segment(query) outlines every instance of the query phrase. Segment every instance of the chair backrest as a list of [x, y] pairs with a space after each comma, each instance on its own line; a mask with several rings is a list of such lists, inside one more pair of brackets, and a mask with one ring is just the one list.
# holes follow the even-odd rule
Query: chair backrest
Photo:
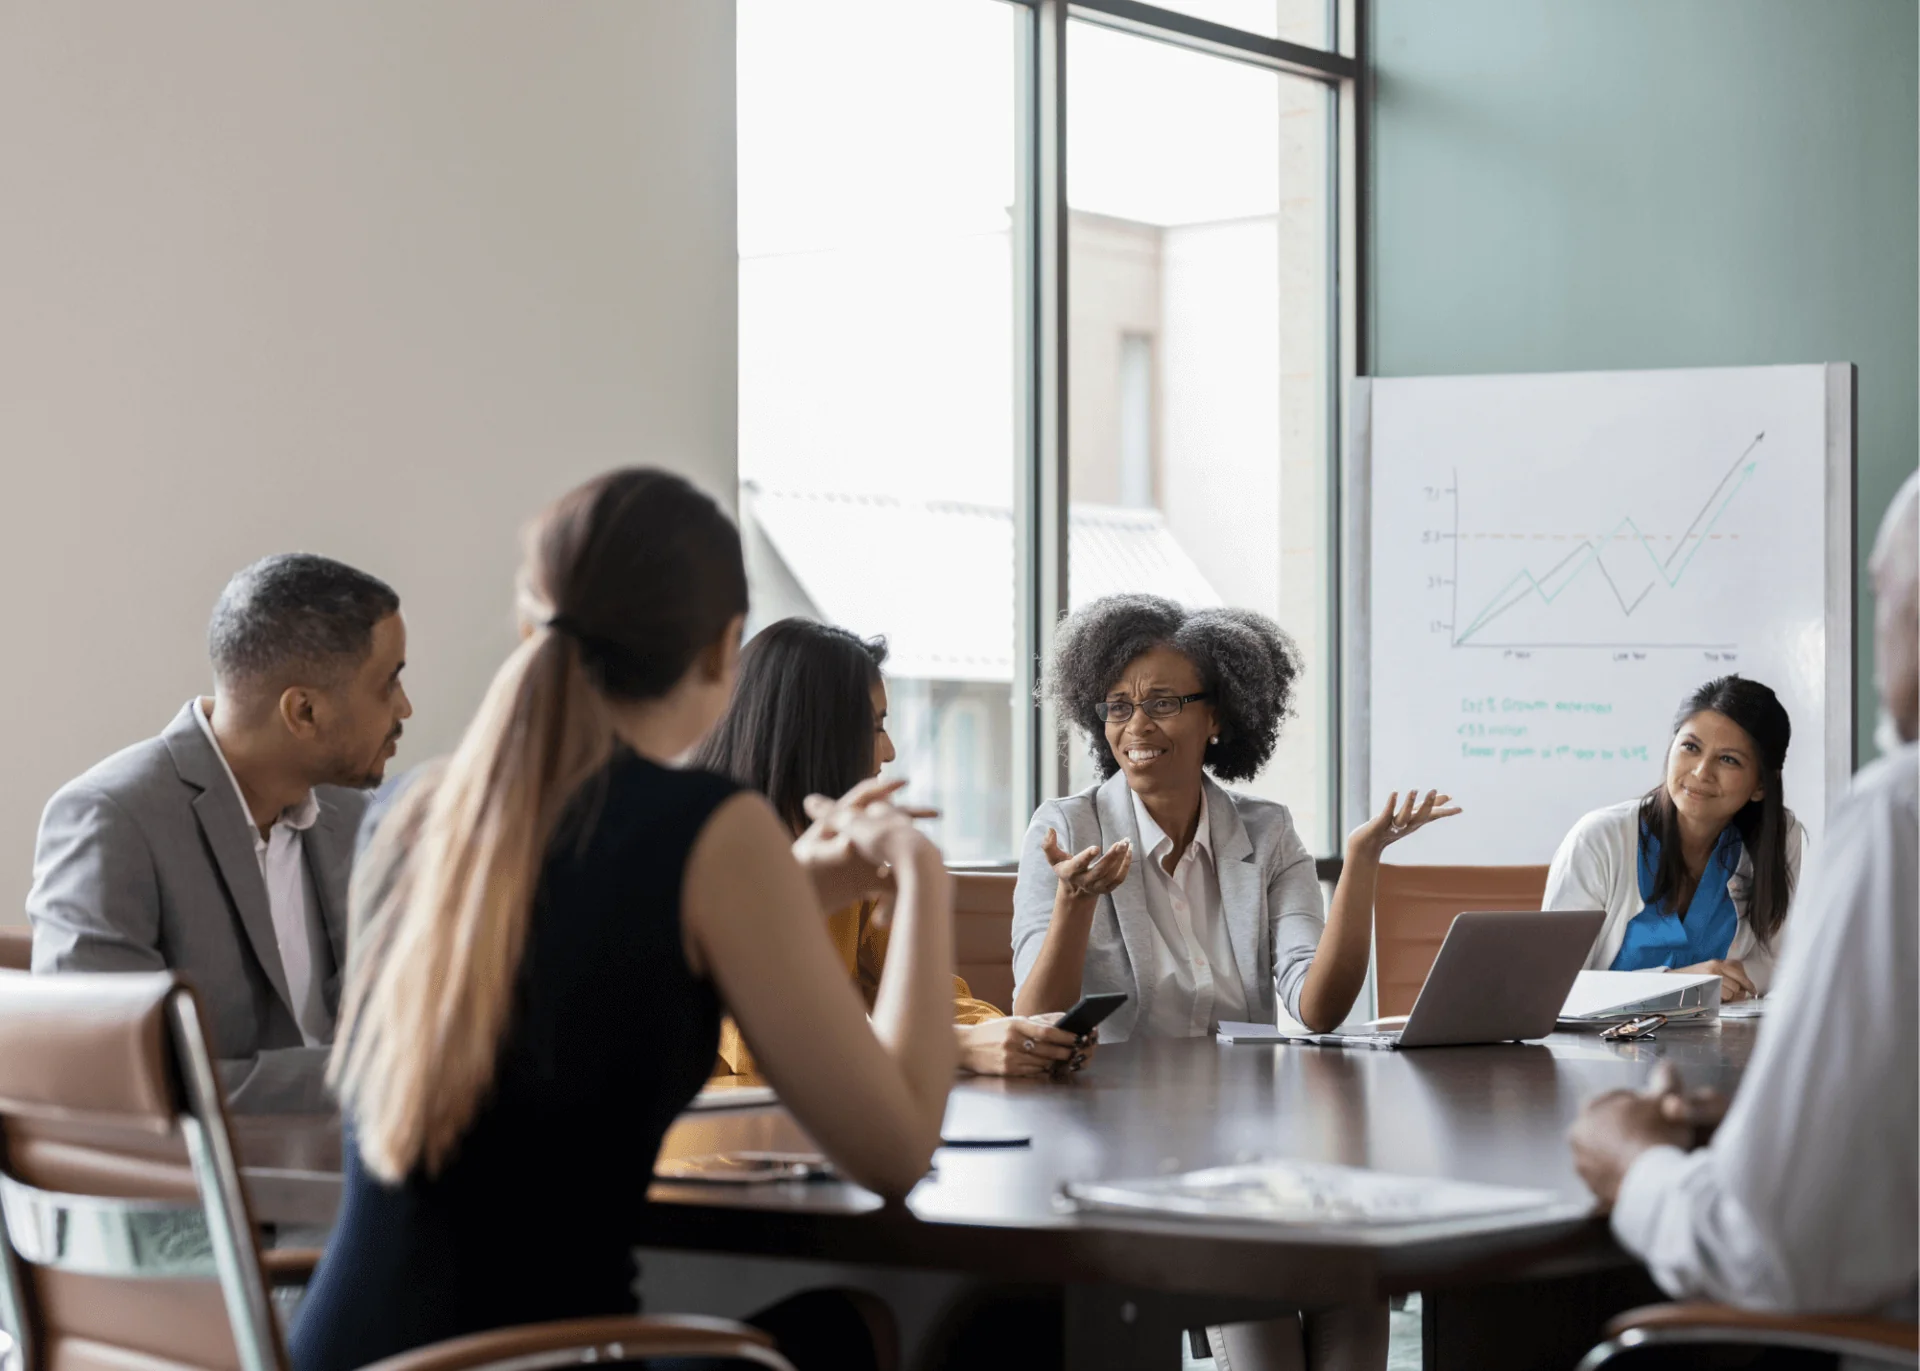
[[1375, 964], [1378, 1012], [1381, 1016], [1406, 1014], [1411, 1010], [1456, 914], [1467, 911], [1540, 910], [1545, 896], [1547, 866], [1404, 866], [1381, 864], [1375, 895]]
[[31, 969], [32, 935], [30, 929], [17, 927], [0, 927], [0, 970], [10, 970], [27, 971]]
[[283, 1371], [286, 1366], [203, 1021], [191, 992], [168, 973], [45, 976], [0, 970], [0, 1318], [15, 1330], [26, 1371]]
[[955, 905], [956, 973], [966, 980], [974, 996], [1011, 1013], [1013, 992], [1011, 936], [1015, 874], [1008, 872], [956, 872]]

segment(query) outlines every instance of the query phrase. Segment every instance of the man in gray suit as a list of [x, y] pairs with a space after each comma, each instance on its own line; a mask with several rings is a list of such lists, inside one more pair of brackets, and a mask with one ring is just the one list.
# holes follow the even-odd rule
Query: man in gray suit
[[237, 573], [221, 595], [208, 630], [216, 693], [189, 701], [162, 734], [109, 757], [57, 792], [42, 815], [29, 902], [35, 972], [176, 970], [193, 983], [202, 998], [231, 1103], [238, 1112], [329, 1112], [324, 1073], [346, 960], [347, 888], [357, 827], [412, 710], [402, 683], [406, 634], [396, 594], [381, 581], [326, 557], [291, 554], [269, 557]]

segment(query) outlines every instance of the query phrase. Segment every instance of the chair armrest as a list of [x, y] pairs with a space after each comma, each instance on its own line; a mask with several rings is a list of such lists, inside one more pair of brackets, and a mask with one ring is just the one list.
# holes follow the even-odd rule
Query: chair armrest
[[1920, 1366], [1920, 1325], [1869, 1318], [1788, 1315], [1745, 1310], [1707, 1303], [1669, 1303], [1629, 1310], [1607, 1324], [1607, 1342], [1593, 1349], [1582, 1362], [1580, 1371], [1595, 1371], [1617, 1355], [1648, 1346], [1714, 1343], [1792, 1348], [1901, 1366]]
[[776, 1371], [794, 1371], [765, 1332], [733, 1321], [693, 1316], [621, 1316], [516, 1326], [448, 1340], [378, 1361], [361, 1371], [478, 1371], [510, 1362], [516, 1371], [649, 1357], [734, 1358]]
[[269, 1248], [261, 1252], [262, 1267], [270, 1286], [277, 1287], [301, 1286], [309, 1283], [323, 1253], [318, 1248]]

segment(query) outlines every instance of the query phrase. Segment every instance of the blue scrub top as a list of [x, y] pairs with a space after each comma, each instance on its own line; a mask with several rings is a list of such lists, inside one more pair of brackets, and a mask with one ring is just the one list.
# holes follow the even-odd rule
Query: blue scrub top
[[[1737, 829], [1729, 824], [1715, 845], [1685, 917], [1671, 910], [1667, 901], [1649, 903], [1629, 921], [1621, 947], [1610, 968], [1614, 970], [1672, 969], [1725, 958], [1738, 931], [1739, 915], [1728, 889], [1728, 881], [1737, 868], [1744, 848]], [[1650, 901], [1661, 848], [1658, 839], [1643, 825], [1639, 839], [1638, 875], [1641, 898]]]

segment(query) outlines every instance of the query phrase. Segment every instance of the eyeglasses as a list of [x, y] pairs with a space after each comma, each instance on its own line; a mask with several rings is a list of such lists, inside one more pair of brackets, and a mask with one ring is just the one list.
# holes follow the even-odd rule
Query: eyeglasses
[[1656, 1013], [1614, 1025], [1603, 1030], [1600, 1034], [1601, 1038], [1614, 1041], [1626, 1041], [1650, 1038], [1669, 1021], [1668, 1016]]
[[[1186, 704], [1209, 699], [1210, 691], [1177, 696], [1155, 696], [1139, 702], [1138, 706], [1149, 718], [1160, 719], [1171, 718], [1181, 713]], [[1134, 702], [1119, 700], [1096, 702], [1093, 713], [1103, 722], [1123, 723], [1132, 717], [1136, 707]]]

